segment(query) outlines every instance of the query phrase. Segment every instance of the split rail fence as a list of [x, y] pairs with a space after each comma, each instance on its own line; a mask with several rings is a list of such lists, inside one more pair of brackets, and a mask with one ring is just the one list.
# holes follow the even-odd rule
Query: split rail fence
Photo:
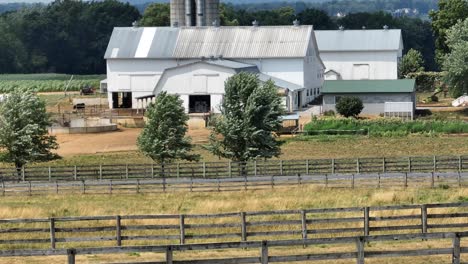
[[[255, 263], [268, 264], [266, 263], [309, 261], [355, 259], [357, 264], [364, 264], [366, 259], [377, 258], [416, 257], [442, 255], [451, 256], [451, 264], [461, 264], [462, 254], [468, 253], [468, 247], [461, 247], [461, 239], [468, 237], [468, 232], [451, 233], [413, 234], [390, 235], [311, 239], [244, 242], [229, 242], [183, 245], [149, 246], [112, 247], [92, 248], [80, 248], [37, 250], [10, 250], [0, 251], [0, 257], [49, 256], [56, 256], [63, 255], [67, 256], [67, 264], [76, 264], [76, 255], [116, 254], [142, 252], [164, 253], [164, 261], [142, 262], [136, 263], [169, 264], [199, 264]], [[238, 257], [207, 259], [175, 260], [173, 252], [210, 251], [219, 255], [222, 250], [237, 250]], [[422, 244], [421, 240], [426, 241], [437, 241], [438, 247], [415, 248], [396, 250], [366, 250], [366, 244], [378, 245], [382, 243], [389, 242], [396, 240], [403, 244], [414, 242]], [[355, 250], [349, 250], [330, 253], [308, 252], [304, 250], [300, 253], [296, 253], [299, 247], [316, 246], [332, 247], [338, 244], [355, 246]], [[280, 248], [285, 252], [290, 254], [271, 255], [270, 250]], [[253, 256], [245, 250], [260, 249], [258, 256]], [[451, 242], [451, 246], [447, 246], [447, 239]]]
[[372, 158], [342, 159], [279, 160], [260, 160], [242, 163], [236, 162], [209, 162], [187, 163], [172, 163], [162, 166], [158, 164], [122, 164], [100, 165], [55, 166], [43, 167], [38, 166], [24, 167], [18, 171], [14, 168], [0, 168], [0, 181], [4, 182], [33, 181], [67, 181], [100, 180], [149, 179], [165, 177], [166, 178], [227, 178], [243, 176], [263, 176], [267, 175], [284, 176], [327, 174], [346, 174], [387, 173], [442, 172], [455, 171], [468, 172], [468, 155], [463, 156], [436, 156], [414, 157]]
[[362, 207], [250, 212], [239, 212], [215, 214], [146, 215], [65, 217], [34, 219], [0, 219], [0, 249], [18, 251], [26, 249], [93, 247], [145, 245], [161, 245], [224, 242], [244, 242], [254, 240], [309, 239], [333, 238], [406, 233], [423, 234], [438, 232], [455, 232], [468, 231], [468, 203], [449, 203], [447, 204], [434, 204]]

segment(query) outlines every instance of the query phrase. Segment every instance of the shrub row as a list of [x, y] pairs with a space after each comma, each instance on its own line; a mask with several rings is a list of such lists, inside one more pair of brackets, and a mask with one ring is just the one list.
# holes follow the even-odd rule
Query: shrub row
[[[43, 92], [49, 92], [64, 91], [67, 86], [68, 81], [58, 80], [0, 80], [0, 93], [6, 93], [10, 92], [14, 90], [26, 91]], [[86, 80], [75, 80], [71, 81], [68, 90], [71, 91], [75, 91], [80, 90], [80, 88], [88, 86], [92, 87], [99, 88], [100, 79], [90, 79]]]
[[334, 118], [330, 119], [320, 119], [314, 120], [306, 125], [304, 130], [306, 134], [316, 134], [320, 131], [332, 130], [355, 131], [360, 131], [367, 130], [371, 136], [405, 136], [411, 134], [445, 134], [468, 133], [468, 123], [457, 121], [439, 121], [435, 120], [427, 121], [418, 120], [414, 121], [404, 121], [400, 119], [383, 119], [367, 120], [345, 119], [339, 119]]

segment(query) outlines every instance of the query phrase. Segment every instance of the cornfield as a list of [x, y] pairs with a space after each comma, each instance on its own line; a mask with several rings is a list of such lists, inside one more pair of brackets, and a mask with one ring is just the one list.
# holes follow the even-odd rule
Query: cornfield
[[[0, 75], [0, 93], [7, 93], [15, 90], [41, 92], [47, 92], [64, 91], [72, 75], [60, 74], [12, 74], [10, 75]], [[71, 91], [75, 91], [88, 86], [98, 88], [100, 80], [104, 79], [106, 76], [98, 75], [75, 75], [69, 85], [68, 90]]]

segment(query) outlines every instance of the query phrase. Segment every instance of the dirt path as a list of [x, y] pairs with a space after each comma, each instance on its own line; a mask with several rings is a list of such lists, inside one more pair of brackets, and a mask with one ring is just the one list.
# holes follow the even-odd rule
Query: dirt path
[[[65, 134], [57, 135], [57, 141], [60, 147], [56, 152], [61, 156], [69, 156], [83, 154], [91, 154], [107, 152], [130, 151], [138, 149], [136, 145], [137, 138], [141, 131], [141, 129], [135, 129], [123, 128], [116, 132], [89, 134]], [[206, 129], [197, 129], [195, 130], [190, 130], [188, 135], [192, 137], [192, 143], [202, 143], [206, 142], [210, 131]]]

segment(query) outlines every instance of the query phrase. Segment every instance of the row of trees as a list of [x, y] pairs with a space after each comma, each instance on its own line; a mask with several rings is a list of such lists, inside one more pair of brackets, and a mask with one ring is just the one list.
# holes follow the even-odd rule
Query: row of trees
[[103, 55], [114, 27], [123, 26], [130, 26], [132, 22], [140, 18], [140, 13], [134, 7], [116, 0], [92, 1], [57, 0], [46, 6], [32, 5], [14, 12], [8, 12], [0, 15], [0, 73], [20, 73], [52, 72], [82, 74], [105, 73], [105, 63], [103, 59]]

